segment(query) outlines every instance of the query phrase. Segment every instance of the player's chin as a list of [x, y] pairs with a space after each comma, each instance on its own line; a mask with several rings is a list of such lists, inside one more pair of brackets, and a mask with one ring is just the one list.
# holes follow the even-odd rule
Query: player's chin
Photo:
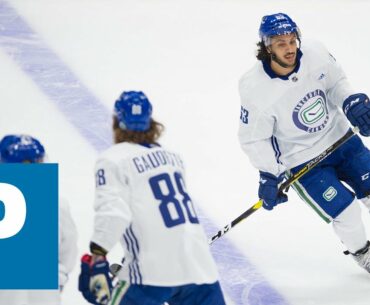
[[285, 56], [283, 61], [287, 66], [291, 67], [295, 66], [296, 62], [296, 56], [293, 56], [291, 57], [286, 58]]

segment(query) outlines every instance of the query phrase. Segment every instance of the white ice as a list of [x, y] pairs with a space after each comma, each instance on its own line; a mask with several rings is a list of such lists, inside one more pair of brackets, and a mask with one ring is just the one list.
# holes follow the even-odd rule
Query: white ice
[[[264, 15], [276, 12], [289, 13], [300, 26], [303, 38], [313, 38], [323, 41], [344, 68], [353, 86], [360, 92], [370, 93], [369, 75], [370, 67], [370, 27], [368, 19], [370, 2], [363, 0], [291, 1], [201, 0], [9, 0], [17, 11], [74, 72], [85, 85], [110, 109], [121, 90], [144, 90], [154, 104], [154, 116], [168, 127], [161, 143], [181, 152], [186, 162], [188, 186], [196, 202], [220, 228], [257, 201], [258, 176], [239, 147], [237, 133], [239, 112], [238, 79], [255, 61], [254, 53], [260, 19]], [[343, 248], [330, 228], [290, 190], [289, 202], [270, 212], [260, 210], [226, 235], [250, 260], [267, 280], [293, 305], [365, 305], [370, 303], [370, 277], [349, 258], [342, 254]], [[93, 169], [96, 152], [11, 58], [0, 49], [0, 136], [9, 133], [28, 133], [37, 137], [46, 145], [50, 161], [60, 162], [61, 192], [70, 202], [73, 215], [78, 226], [80, 255], [87, 251], [92, 225], [92, 206], [94, 186]], [[63, 295], [64, 304], [87, 305], [76, 290], [78, 270], [77, 264]], [[370, 235], [370, 214], [363, 212], [367, 230]]]

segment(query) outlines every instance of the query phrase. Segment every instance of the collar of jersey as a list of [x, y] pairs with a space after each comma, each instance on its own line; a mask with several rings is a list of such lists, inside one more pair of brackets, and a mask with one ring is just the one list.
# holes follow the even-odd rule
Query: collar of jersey
[[263, 67], [265, 71], [272, 79], [275, 78], [279, 78], [283, 80], [289, 80], [289, 76], [293, 74], [294, 73], [298, 72], [298, 71], [300, 67], [300, 61], [303, 54], [300, 49], [298, 49], [297, 54], [297, 64], [293, 71], [288, 74], [283, 76], [279, 75], [276, 74], [272, 69], [269, 62], [267, 61], [263, 61]]
[[159, 147], [161, 146], [157, 143], [139, 143], [139, 145], [149, 148]]

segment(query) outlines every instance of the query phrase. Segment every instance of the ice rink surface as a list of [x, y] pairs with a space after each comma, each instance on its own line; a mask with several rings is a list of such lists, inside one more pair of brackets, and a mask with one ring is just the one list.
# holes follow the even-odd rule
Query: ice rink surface
[[[79, 231], [79, 254], [87, 251], [92, 228], [94, 184], [93, 166], [99, 151], [110, 144], [110, 114], [114, 101], [123, 90], [143, 90], [154, 104], [154, 117], [165, 124], [166, 130], [161, 144], [180, 152], [186, 162], [188, 189], [199, 209], [209, 234], [225, 225], [257, 201], [258, 174], [239, 147], [237, 135], [239, 113], [238, 78], [255, 63], [254, 53], [260, 19], [263, 15], [279, 12], [286, 12], [297, 22], [305, 39], [317, 39], [323, 42], [342, 65], [355, 89], [369, 94], [370, 51], [368, 14], [370, 1], [323, 1], [161, 0], [0, 0], [0, 136], [10, 133], [30, 133], [45, 144], [49, 160], [60, 164], [60, 191], [68, 200]], [[370, 277], [349, 258], [342, 254], [343, 248], [330, 227], [325, 223], [290, 190], [289, 202], [269, 212], [261, 209], [230, 232], [213, 249], [229, 304], [270, 305], [367, 305], [370, 299]], [[63, 304], [87, 305], [76, 290], [79, 268], [77, 264], [63, 295]], [[370, 235], [370, 215], [363, 210], [367, 230]], [[116, 262], [121, 254], [116, 248], [109, 259]]]

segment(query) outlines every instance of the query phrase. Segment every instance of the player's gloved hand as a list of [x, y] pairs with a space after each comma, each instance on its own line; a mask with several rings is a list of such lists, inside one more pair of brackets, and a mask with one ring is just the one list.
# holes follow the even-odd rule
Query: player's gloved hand
[[278, 189], [280, 184], [284, 179], [284, 174], [282, 174], [278, 177], [270, 173], [260, 171], [260, 175], [259, 188], [258, 192], [259, 198], [263, 200], [263, 207], [268, 210], [272, 210], [276, 205], [287, 201], [288, 199], [287, 195], [283, 193], [279, 193]]
[[109, 264], [107, 260], [103, 256], [103, 259], [96, 262], [92, 262], [92, 255], [85, 254], [81, 259], [81, 272], [79, 276], [79, 290], [83, 295], [84, 298], [90, 303], [97, 305], [107, 305], [111, 295], [112, 287], [112, 283], [109, 274]]
[[348, 119], [353, 126], [357, 126], [360, 130], [360, 134], [364, 136], [370, 136], [370, 104], [369, 97], [365, 94], [360, 93], [349, 96], [344, 102], [343, 105], [343, 110]]

